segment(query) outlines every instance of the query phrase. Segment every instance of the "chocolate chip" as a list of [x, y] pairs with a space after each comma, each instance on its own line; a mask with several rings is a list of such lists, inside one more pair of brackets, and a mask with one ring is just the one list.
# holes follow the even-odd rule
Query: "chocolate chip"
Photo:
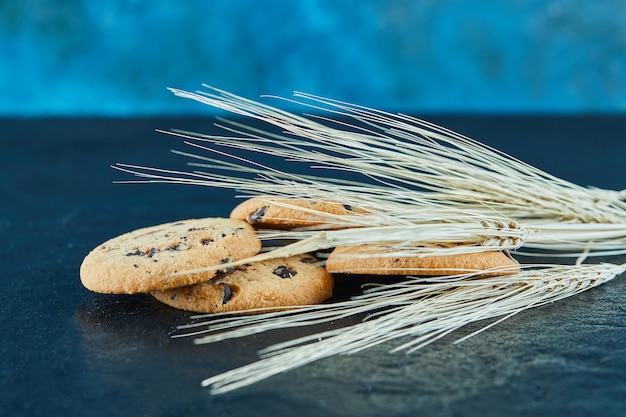
[[266, 205], [258, 209], [248, 216], [248, 221], [251, 223], [256, 223], [260, 221], [264, 216], [269, 206]]
[[150, 247], [149, 253], [148, 251], [147, 257], [150, 258], [157, 252], [156, 248], [152, 247], [151, 249]]
[[215, 241], [214, 240], [210, 238], [206, 238], [201, 240], [202, 245], [208, 245]]
[[[231, 272], [237, 268], [235, 267], [230, 267], [222, 270], [220, 271], [223, 273], [227, 273]], [[230, 258], [224, 258], [220, 260], [220, 264], [224, 264], [229, 263], [233, 260]]]
[[347, 204], [343, 204], [343, 207], [348, 211], [353, 211], [353, 209], [351, 205]]
[[189, 228], [188, 231], [189, 232], [204, 230], [206, 230], [206, 227], [191, 227], [193, 228]]
[[308, 264], [314, 263], [317, 260], [311, 257], [305, 257], [300, 259], [300, 262]]
[[226, 304], [231, 298], [232, 296], [232, 291], [230, 287], [226, 284], [224, 283], [220, 284], [223, 286], [223, 296], [222, 305]]
[[144, 252], [137, 249], [138, 250], [134, 250], [136, 251], [126, 253], [125, 256], [144, 256], [145, 254]]
[[286, 266], [285, 265], [281, 265], [276, 268], [272, 273], [284, 279], [285, 278], [291, 278], [297, 274], [297, 272], [290, 269]]
[[188, 246], [186, 244], [182, 243], [175, 243], [177, 244], [170, 245], [170, 246], [166, 248], [166, 250], [173, 251], [187, 250], [188, 248]]

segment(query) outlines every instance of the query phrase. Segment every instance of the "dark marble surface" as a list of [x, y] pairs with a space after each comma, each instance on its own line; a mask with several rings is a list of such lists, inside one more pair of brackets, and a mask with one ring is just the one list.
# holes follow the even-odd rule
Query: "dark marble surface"
[[[234, 204], [234, 193], [206, 188], [165, 185], [119, 185], [112, 181], [128, 178], [108, 167], [115, 162], [147, 164], [160, 167], [182, 168], [186, 160], [168, 152], [170, 148], [185, 149], [179, 140], [154, 132], [155, 128], [181, 128], [209, 132], [212, 121], [196, 119], [56, 119], [0, 119], [0, 279], [4, 286], [0, 294], [0, 416], [207, 416], [296, 416], [401, 416], [418, 415], [441, 416], [617, 416], [626, 414], [626, 282], [621, 278], [573, 298], [521, 314], [459, 345], [452, 344], [456, 338], [479, 328], [477, 323], [412, 355], [385, 353], [391, 346], [385, 345], [351, 356], [329, 358], [226, 395], [212, 396], [200, 386], [201, 379], [254, 360], [257, 349], [294, 335], [293, 331], [281, 331], [213, 345], [195, 346], [190, 339], [170, 339], [173, 327], [187, 322], [189, 315], [159, 304], [148, 295], [120, 296], [94, 294], [81, 287], [77, 270], [86, 252], [110, 237], [143, 226], [192, 217], [226, 216]], [[498, 147], [549, 172], [581, 184], [615, 189], [626, 187], [625, 141], [626, 117], [474, 117], [448, 116], [429, 119]]]

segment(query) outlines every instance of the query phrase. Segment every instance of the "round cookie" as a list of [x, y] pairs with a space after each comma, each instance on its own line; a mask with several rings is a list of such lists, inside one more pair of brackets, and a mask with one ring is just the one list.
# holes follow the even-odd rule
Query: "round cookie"
[[[332, 225], [333, 218], [323, 214], [340, 215], [366, 214], [364, 210], [354, 208], [349, 205], [336, 202], [322, 201], [311, 199], [293, 199], [270, 197], [255, 197], [244, 201], [234, 208], [230, 214], [230, 218], [244, 220], [253, 225], [260, 228], [290, 229], [291, 228], [327, 225], [329, 229], [340, 227], [345, 229], [346, 225]], [[299, 207], [305, 210], [277, 205], [272, 202]]]
[[257, 254], [262, 245], [254, 229], [244, 221], [220, 218], [206, 218], [180, 221], [143, 228], [115, 237], [98, 246], [86, 256], [80, 268], [81, 281], [86, 288], [95, 292], [123, 294], [145, 293], [193, 284], [204, 281], [215, 275], [215, 271], [175, 276], [171, 274], [181, 271], [195, 269], [246, 258]]
[[497, 251], [479, 252], [464, 254], [426, 256], [422, 257], [414, 256], [385, 256], [384, 252], [390, 252], [391, 248], [381, 245], [367, 244], [369, 245], [342, 246], [335, 248], [329, 255], [326, 262], [326, 268], [330, 273], [385, 275], [407, 275], [440, 276], [473, 273], [487, 270], [491, 271], [480, 274], [482, 276], [496, 276], [512, 274], [519, 272], [519, 263], [503, 252]]
[[317, 304], [331, 297], [334, 282], [331, 274], [311, 255], [297, 255], [286, 258], [280, 258], [244, 265], [227, 272], [221, 272], [209, 280], [201, 283], [185, 287], [153, 292], [153, 296], [160, 301], [175, 308], [202, 313], [210, 313]]

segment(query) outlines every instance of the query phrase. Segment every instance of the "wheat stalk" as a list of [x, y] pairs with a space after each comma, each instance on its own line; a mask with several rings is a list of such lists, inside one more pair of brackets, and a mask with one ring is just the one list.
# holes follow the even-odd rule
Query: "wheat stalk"
[[[385, 244], [386, 256], [425, 256], [501, 250], [524, 254], [577, 257], [576, 265], [524, 265], [520, 272], [502, 277], [478, 278], [479, 273], [428, 279], [409, 278], [401, 283], [373, 287], [348, 302], [301, 307], [293, 311], [268, 312], [250, 317], [211, 315], [206, 321], [183, 327], [181, 336], [198, 336], [197, 343], [209, 343], [273, 329], [324, 323], [357, 314], [368, 314], [367, 320], [347, 328], [330, 330], [272, 346], [262, 351], [259, 361], [203, 381], [215, 393], [226, 392], [331, 355], [353, 353], [384, 342], [410, 337], [392, 350], [412, 352], [469, 323], [480, 320], [498, 318], [484, 329], [521, 311], [571, 296], [603, 283], [624, 272], [625, 264], [582, 264], [589, 255], [616, 256], [626, 252], [626, 192], [582, 187], [551, 175], [479, 142], [425, 121], [301, 93], [292, 101], [308, 107], [316, 115], [302, 116], [209, 87], [209, 91], [189, 92], [173, 89], [173, 93], [265, 124], [268, 128], [258, 128], [239, 122], [219, 119], [225, 135], [206, 135], [183, 131], [164, 132], [176, 136], [200, 153], [175, 151], [192, 160], [193, 172], [124, 164], [113, 167], [140, 178], [125, 182], [162, 182], [234, 189], [243, 195], [287, 198], [281, 204], [288, 208], [306, 210], [324, 220], [321, 226], [283, 231], [259, 231], [264, 242], [287, 240], [294, 243], [274, 247], [253, 257], [227, 264], [179, 273], [190, 273], [355, 244]], [[310, 198], [344, 203], [359, 209], [358, 214], [338, 215], [319, 212], [289, 204], [289, 199]], [[234, 155], [236, 150], [251, 151], [282, 159], [281, 165], [306, 163], [321, 175], [299, 174]], [[334, 171], [346, 172], [361, 179], [337, 179]]]

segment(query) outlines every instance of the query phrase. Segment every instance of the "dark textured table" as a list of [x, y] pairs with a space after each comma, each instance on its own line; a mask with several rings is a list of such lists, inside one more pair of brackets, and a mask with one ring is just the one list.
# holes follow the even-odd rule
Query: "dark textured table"
[[[452, 344], [456, 338], [480, 327], [477, 323], [412, 355], [385, 353], [391, 346], [383, 345], [355, 355], [329, 358], [229, 394], [213, 397], [199, 385], [203, 378], [252, 361], [258, 348], [294, 335], [288, 330], [210, 345], [195, 346], [190, 339], [170, 339], [174, 326], [186, 323], [189, 315], [159, 304], [148, 295], [124, 296], [94, 294], [81, 287], [77, 269], [88, 251], [110, 237], [139, 227], [193, 217], [226, 216], [235, 203], [234, 192], [187, 186], [161, 185], [119, 185], [112, 181], [129, 178], [108, 167], [117, 161], [180, 169], [187, 161], [167, 151], [171, 148], [185, 149], [178, 139], [154, 132], [155, 128], [178, 128], [210, 132], [211, 119], [6, 119], [0, 121], [0, 278], [3, 286], [0, 295], [0, 416], [261, 416], [388, 416], [407, 415], [450, 416], [611, 416], [626, 415], [626, 281], [624, 277], [570, 299], [525, 312], [461, 344]], [[429, 119], [495, 146], [552, 173], [580, 184], [613, 189], [626, 188], [626, 116], [548, 117], [447, 117]]]

